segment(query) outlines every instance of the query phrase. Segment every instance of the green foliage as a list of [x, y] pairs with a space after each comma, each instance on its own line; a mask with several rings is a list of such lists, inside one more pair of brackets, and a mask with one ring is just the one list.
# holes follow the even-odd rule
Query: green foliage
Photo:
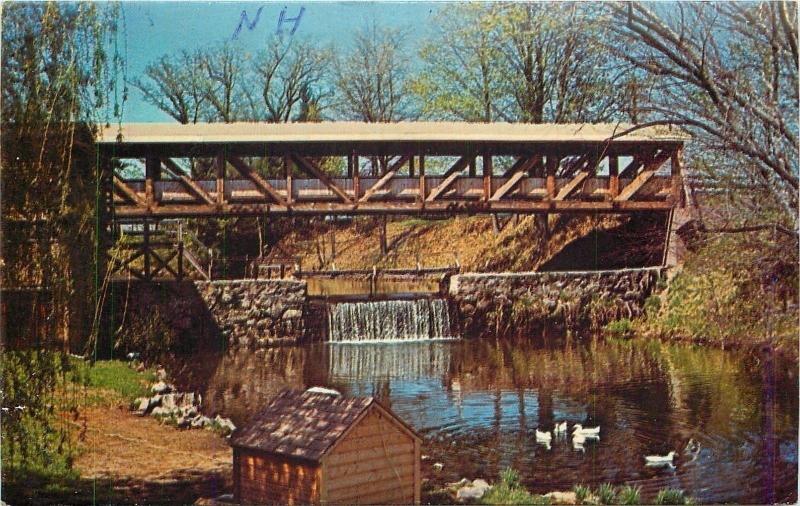
[[550, 500], [546, 497], [529, 493], [520, 483], [519, 473], [510, 467], [500, 473], [500, 482], [491, 488], [481, 499], [480, 504], [487, 504], [526, 505], [543, 505], [550, 504]]
[[573, 488], [573, 492], [575, 493], [576, 503], [580, 505], [585, 504], [591, 493], [590, 487], [583, 485], [575, 485]]
[[657, 315], [661, 307], [661, 298], [657, 295], [654, 294], [649, 296], [645, 301], [644, 305], [644, 309], [645, 313], [648, 317]]
[[103, 392], [115, 392], [123, 402], [128, 403], [139, 397], [149, 396], [150, 392], [149, 387], [156, 379], [155, 373], [151, 368], [141, 373], [132, 368], [129, 363], [118, 360], [98, 361], [93, 364], [77, 359], [73, 360], [76, 377], [82, 378], [82, 383], [87, 386], [101, 391], [94, 394], [99, 399], [109, 400]]
[[509, 467], [500, 473], [500, 479], [503, 484], [510, 488], [518, 488], [520, 485], [520, 478], [519, 474], [514, 468]]
[[617, 494], [617, 504], [624, 505], [636, 505], [641, 504], [640, 492], [641, 490], [639, 486], [634, 486], [626, 485], [619, 490]]
[[686, 497], [683, 490], [677, 489], [668, 489], [659, 490], [654, 500], [654, 504], [661, 505], [680, 505], [691, 504], [690, 499]]
[[647, 321], [642, 325], [642, 329], [662, 336], [675, 337], [722, 346], [755, 344], [769, 338], [797, 352], [796, 314], [788, 309], [788, 301], [797, 300], [797, 252], [791, 249], [780, 249], [780, 243], [769, 243], [772, 238], [757, 234], [710, 237], [686, 262], [682, 269], [672, 280], [665, 297], [665, 303], [656, 308], [654, 302], [649, 308]]
[[633, 330], [633, 323], [628, 317], [608, 323], [604, 328], [604, 331], [609, 335], [613, 337], [623, 338], [624, 337], [631, 337]]
[[436, 119], [458, 119], [468, 121], [575, 122], [603, 122], [619, 112], [620, 98], [627, 88], [618, 84], [624, 78], [612, 64], [612, 57], [593, 40], [602, 30], [603, 15], [593, 6], [572, 4], [500, 3], [494, 4], [464, 3], [441, 11], [436, 23], [442, 28], [438, 37], [424, 45], [420, 54], [426, 68], [412, 84], [412, 90], [422, 99], [424, 116]]
[[598, 487], [597, 494], [600, 504], [608, 505], [615, 504], [617, 496], [615, 488], [612, 484], [608, 483], [603, 483]]
[[2, 480], [14, 483], [31, 473], [56, 479], [75, 478], [71, 462], [77, 453], [71, 433], [73, 426], [69, 420], [73, 414], [77, 415], [78, 404], [82, 396], [82, 381], [65, 355], [46, 351], [4, 351], [2, 355], [2, 397], [3, 419], [1, 436], [3, 457]]

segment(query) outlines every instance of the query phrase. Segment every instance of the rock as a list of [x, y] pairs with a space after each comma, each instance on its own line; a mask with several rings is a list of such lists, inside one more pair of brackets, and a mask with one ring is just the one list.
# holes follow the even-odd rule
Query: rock
[[152, 410], [151, 415], [151, 416], [158, 417], [166, 417], [171, 415], [172, 414], [172, 410], [168, 408], [162, 407], [157, 407]]
[[544, 497], [550, 498], [551, 504], [558, 504], [569, 505], [576, 504], [577, 502], [576, 494], [572, 491], [564, 492], [560, 492], [556, 491], [544, 495]]
[[146, 415], [151, 406], [150, 405], [150, 398], [143, 397], [141, 398], [137, 398], [134, 402], [135, 407], [136, 405], [135, 413], [140, 416]]
[[156, 394], [163, 394], [171, 392], [171, 387], [163, 381], [156, 382], [151, 388], [152, 392]]
[[450, 488], [456, 489], [464, 487], [470, 485], [471, 483], [467, 478], [463, 478], [457, 482], [447, 483], [447, 487]]
[[212, 420], [207, 417], [202, 415], [199, 415], [192, 419], [190, 424], [192, 428], [201, 428], [206, 426], [210, 424]]
[[431, 459], [429, 455], [422, 454], [424, 455], [421, 455], [421, 460], [424, 461]]
[[186, 418], [191, 419], [198, 415], [197, 409], [193, 406], [183, 406], [181, 409], [181, 415]]
[[230, 419], [221, 417], [222, 416], [218, 415], [214, 418], [214, 422], [221, 428], [225, 431], [229, 431], [231, 433], [235, 431], [236, 427]]
[[283, 319], [298, 319], [302, 317], [302, 311], [295, 309], [287, 309], [283, 314]]
[[442, 463], [438, 462], [437, 462], [433, 464], [433, 469], [435, 472], [439, 472], [443, 470], [444, 466]]
[[461, 488], [457, 491], [456, 498], [462, 501], [471, 501], [480, 499], [492, 487], [484, 480], [480, 479], [476, 479], [468, 486]]
[[177, 395], [173, 393], [166, 393], [168, 394], [163, 394], [159, 396], [160, 400], [160, 405], [165, 408], [170, 409], [175, 408], [177, 405], [175, 397]]
[[183, 394], [182, 405], [185, 406], [194, 406], [199, 405], [199, 401], [198, 403], [194, 392], [188, 392]]
[[162, 381], [166, 381], [167, 377], [167, 373], [165, 369], [163, 367], [159, 366], [156, 372], [156, 376], [157, 380]]

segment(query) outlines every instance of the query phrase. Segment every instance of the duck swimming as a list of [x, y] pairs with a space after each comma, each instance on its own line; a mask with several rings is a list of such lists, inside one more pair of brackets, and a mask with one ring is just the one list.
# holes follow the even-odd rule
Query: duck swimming
[[650, 465], [668, 464], [672, 463], [675, 455], [675, 451], [670, 451], [667, 455], [663, 456], [655, 455], [645, 456], [646, 463]]

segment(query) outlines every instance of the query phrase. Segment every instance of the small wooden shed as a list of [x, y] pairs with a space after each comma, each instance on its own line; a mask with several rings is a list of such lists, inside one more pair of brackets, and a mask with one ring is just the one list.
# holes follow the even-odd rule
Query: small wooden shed
[[417, 433], [385, 406], [372, 397], [350, 398], [311, 389], [306, 391], [286, 390], [275, 397], [266, 409], [232, 436], [233, 455], [234, 497], [237, 503], [278, 504], [420, 504], [420, 455], [421, 439]]

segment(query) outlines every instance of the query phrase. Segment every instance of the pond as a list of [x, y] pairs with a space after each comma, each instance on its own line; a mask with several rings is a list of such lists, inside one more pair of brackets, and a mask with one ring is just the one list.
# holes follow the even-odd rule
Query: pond
[[[174, 365], [180, 387], [202, 390], [206, 414], [221, 413], [242, 425], [280, 390], [318, 385], [334, 388], [350, 395], [376, 395], [423, 435], [423, 475], [438, 485], [465, 477], [493, 480], [509, 465], [519, 471], [524, 484], [537, 493], [570, 489], [576, 484], [626, 483], [642, 486], [643, 499], [651, 499], [659, 488], [683, 488], [699, 502], [771, 503], [797, 501], [798, 394], [796, 365], [759, 361], [733, 352], [650, 341], [563, 340], [549, 346], [526, 341], [473, 339], [366, 344], [320, 343], [303, 346], [196, 356]], [[568, 440], [555, 439], [550, 448], [536, 443], [535, 429], [552, 430], [555, 421], [601, 426], [600, 441], [587, 442], [581, 452]], [[644, 456], [676, 451], [675, 467], [647, 468]], [[445, 464], [441, 472], [433, 471], [434, 462]]]

